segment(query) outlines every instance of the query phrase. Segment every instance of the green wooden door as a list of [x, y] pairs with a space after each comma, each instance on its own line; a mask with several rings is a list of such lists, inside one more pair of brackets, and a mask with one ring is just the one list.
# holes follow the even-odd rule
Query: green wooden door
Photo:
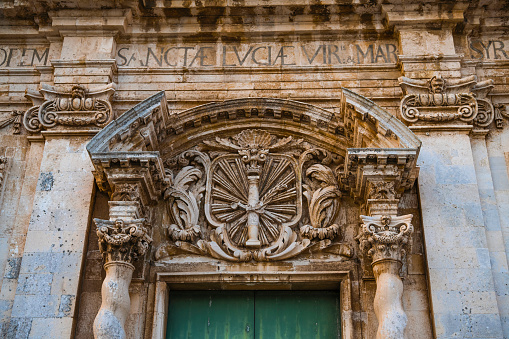
[[340, 316], [339, 293], [335, 291], [171, 291], [170, 296], [167, 335], [167, 339], [319, 339], [340, 338]]
[[167, 339], [254, 339], [254, 300], [253, 293], [249, 291], [171, 291], [169, 301], [169, 308], [167, 334]]
[[325, 339], [340, 338], [340, 331], [341, 325], [340, 318], [339, 293], [334, 291], [257, 291], [255, 295], [255, 338], [260, 339]]

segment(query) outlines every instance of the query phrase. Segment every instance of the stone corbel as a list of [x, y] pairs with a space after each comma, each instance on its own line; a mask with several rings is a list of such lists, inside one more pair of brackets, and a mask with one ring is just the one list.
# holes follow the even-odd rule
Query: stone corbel
[[343, 183], [345, 187], [353, 198], [365, 206], [366, 212], [370, 215], [380, 215], [384, 214], [395, 215], [401, 194], [406, 190], [411, 188], [418, 175], [418, 170], [416, 163], [418, 153], [418, 149], [349, 149], [345, 163], [345, 179]]
[[103, 256], [106, 275], [101, 288], [102, 300], [101, 307], [94, 321], [94, 337], [99, 339], [114, 338], [125, 338], [124, 325], [130, 309], [129, 287], [135, 267], [133, 263], [139, 258], [143, 257], [147, 251], [152, 241], [149, 233], [150, 229], [146, 218], [142, 218], [144, 214], [141, 201], [142, 189], [138, 183], [122, 182], [118, 179], [114, 187], [109, 204], [110, 220], [94, 219], [97, 229], [97, 234], [99, 242], [99, 248]]
[[31, 91], [27, 91], [26, 97], [32, 100], [34, 106], [29, 109], [24, 113], [23, 120], [24, 127], [31, 133], [37, 133], [43, 130], [55, 129], [62, 130], [76, 129], [97, 130], [108, 124], [113, 118], [113, 113], [110, 101], [113, 94], [115, 92], [113, 82], [111, 84], [94, 89], [88, 89], [81, 85], [74, 85], [71, 89], [63, 90], [42, 83], [40, 92]]

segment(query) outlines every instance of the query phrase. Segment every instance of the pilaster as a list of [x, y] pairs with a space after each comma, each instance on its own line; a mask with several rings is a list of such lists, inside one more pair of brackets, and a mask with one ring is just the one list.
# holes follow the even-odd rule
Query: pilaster
[[389, 26], [393, 26], [399, 36], [401, 53], [398, 57], [403, 73], [407, 76], [413, 78], [428, 78], [433, 76], [434, 72], [441, 71], [443, 75], [452, 78], [461, 78], [461, 63], [462, 55], [457, 54], [454, 43], [453, 32], [456, 24], [464, 22], [463, 12], [468, 8], [468, 1], [456, 1], [449, 6], [447, 12], [444, 11], [441, 4], [409, 1], [402, 3], [389, 3], [381, 5]]
[[80, 84], [107, 84], [113, 82], [116, 71], [116, 63], [114, 56], [116, 45], [116, 36], [120, 33], [124, 33], [127, 26], [131, 19], [131, 10], [114, 9], [116, 10], [94, 10], [90, 11], [76, 10], [64, 10], [49, 13], [52, 23], [51, 30], [60, 36], [62, 40], [60, 59], [50, 60], [54, 70], [54, 83], [59, 85]]
[[443, 78], [439, 75], [427, 80], [400, 78], [400, 84], [405, 95], [401, 101], [400, 112], [402, 118], [423, 142], [418, 163], [420, 170], [419, 188], [421, 201], [425, 244], [428, 261], [430, 291], [437, 338], [448, 338], [452, 336], [478, 338], [503, 338], [500, 312], [497, 304], [492, 263], [490, 261], [490, 244], [487, 239], [483, 208], [487, 206], [487, 197], [481, 194], [477, 168], [482, 157], [477, 140], [471, 143], [471, 135], [478, 137], [483, 134], [482, 130], [494, 120], [494, 110], [486, 95], [493, 86], [490, 80], [478, 82], [475, 76], [458, 79]]

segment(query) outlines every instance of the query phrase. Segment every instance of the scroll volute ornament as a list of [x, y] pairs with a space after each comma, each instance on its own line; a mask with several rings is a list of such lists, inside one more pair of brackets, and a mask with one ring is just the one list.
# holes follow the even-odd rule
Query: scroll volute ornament
[[24, 127], [31, 133], [39, 132], [44, 129], [49, 129], [59, 126], [66, 128], [74, 128], [83, 126], [89, 128], [101, 128], [108, 124], [113, 118], [113, 113], [110, 99], [114, 92], [114, 84], [110, 84], [93, 90], [89, 90], [83, 86], [78, 84], [73, 86], [70, 90], [61, 90], [49, 85], [43, 84], [41, 90], [38, 92], [27, 91], [26, 96], [33, 101], [34, 106], [27, 110], [24, 115], [23, 120]]
[[457, 120], [464, 122], [472, 122], [476, 117], [478, 113], [478, 105], [475, 96], [471, 91], [476, 82], [475, 75], [457, 80], [447, 80], [439, 76], [435, 76], [428, 80], [417, 80], [404, 77], [399, 77], [400, 85], [406, 95], [402, 100], [400, 106], [401, 115], [404, 120], [410, 123], [415, 123], [419, 121], [428, 122], [445, 122]]

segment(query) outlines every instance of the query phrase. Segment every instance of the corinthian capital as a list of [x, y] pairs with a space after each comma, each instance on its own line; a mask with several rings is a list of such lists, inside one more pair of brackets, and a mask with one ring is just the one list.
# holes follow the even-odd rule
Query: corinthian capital
[[412, 214], [401, 216], [361, 216], [363, 223], [358, 238], [361, 250], [369, 257], [373, 259], [373, 264], [381, 260], [389, 259], [401, 261], [409, 247], [408, 243], [413, 232], [413, 227], [411, 223]]
[[139, 257], [145, 254], [152, 240], [148, 234], [145, 219], [121, 220], [123, 219], [111, 220], [93, 219], [97, 227], [97, 235], [99, 239], [99, 247], [104, 259], [105, 263], [114, 262], [125, 262], [131, 264]]

